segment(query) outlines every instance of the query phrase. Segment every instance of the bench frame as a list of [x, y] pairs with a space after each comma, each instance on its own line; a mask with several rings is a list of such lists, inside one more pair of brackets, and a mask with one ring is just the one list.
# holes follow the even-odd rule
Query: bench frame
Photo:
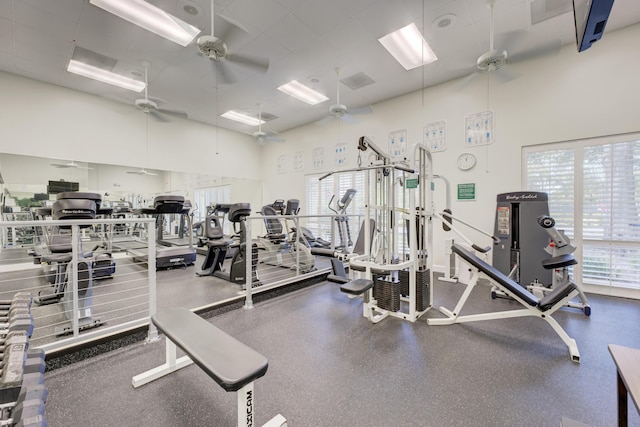
[[[580, 356], [576, 341], [570, 337], [560, 325], [551, 315], [579, 294], [578, 290], [574, 290], [557, 302], [550, 308], [544, 311], [510, 291], [507, 287], [492, 278], [481, 270], [480, 266], [476, 265], [471, 265], [473, 272], [472, 276], [464, 291], [454, 309], [450, 310], [444, 307], [439, 307], [439, 311], [445, 315], [445, 318], [431, 318], [427, 320], [429, 325], [447, 325], [477, 321], [522, 317], [531, 316], [538, 317], [546, 321], [567, 346], [573, 362], [579, 363]], [[478, 314], [474, 314], [459, 316], [474, 287], [477, 285], [480, 278], [484, 278], [507, 295], [520, 303], [525, 308], [514, 310], [500, 311]], [[532, 293], [531, 298], [536, 298]], [[525, 288], [523, 291], [529, 293]]]
[[[194, 363], [192, 359], [187, 355], [177, 358], [177, 350], [178, 346], [165, 334], [165, 363], [135, 376], [132, 379], [132, 386], [136, 388], [186, 367]], [[254, 382], [253, 380], [236, 391], [237, 399], [237, 427], [247, 427], [255, 425], [255, 403]], [[278, 414], [262, 427], [287, 427], [287, 421], [282, 415]], [[188, 354], [188, 349], [180, 348]], [[193, 316], [198, 315], [192, 312]]]

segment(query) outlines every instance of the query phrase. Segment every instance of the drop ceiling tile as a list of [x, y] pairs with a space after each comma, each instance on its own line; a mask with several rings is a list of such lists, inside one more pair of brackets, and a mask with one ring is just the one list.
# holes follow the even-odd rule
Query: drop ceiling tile
[[14, 7], [13, 11], [14, 21], [24, 25], [38, 30], [43, 33], [47, 34], [51, 37], [62, 38], [72, 40], [74, 35], [75, 27], [75, 21], [71, 19], [67, 19], [61, 18], [57, 15], [53, 15], [46, 10], [38, 7], [34, 7], [24, 2], [15, 1], [13, 3]]
[[13, 44], [13, 40], [14, 40], [12, 28], [11, 21], [0, 17], [0, 52], [13, 53], [14, 49]]
[[4, 2], [0, 2], [0, 17], [11, 19], [12, 15], [12, 3], [14, 2], [5, 1]]
[[292, 52], [303, 49], [315, 39], [319, 36], [314, 33], [303, 23], [295, 15], [291, 14], [285, 17], [278, 25], [266, 31], [266, 34], [282, 46]]
[[374, 39], [356, 19], [352, 18], [332, 28], [321, 36], [336, 47], [342, 54], [347, 53]]
[[356, 18], [360, 23], [373, 37], [377, 39], [389, 33], [397, 30], [415, 21], [409, 11], [401, 0], [389, 0], [377, 3], [356, 16]]
[[289, 11], [274, 0], [262, 0], [258, 1], [252, 0], [237, 0], [232, 3], [224, 11], [225, 15], [230, 17], [236, 20], [249, 29], [251, 33], [259, 34], [274, 26], [286, 16], [289, 14]]
[[87, 2], [80, 0], [57, 0], [53, 1], [31, 0], [21, 0], [19, 1], [30, 6], [41, 10], [48, 14], [69, 22], [77, 22], [80, 18], [84, 8], [89, 7], [95, 7]]
[[294, 10], [294, 14], [307, 26], [318, 34], [325, 33], [337, 25], [341, 24], [349, 18], [349, 12], [343, 0], [325, 0], [321, 1], [313, 0], [307, 0]]

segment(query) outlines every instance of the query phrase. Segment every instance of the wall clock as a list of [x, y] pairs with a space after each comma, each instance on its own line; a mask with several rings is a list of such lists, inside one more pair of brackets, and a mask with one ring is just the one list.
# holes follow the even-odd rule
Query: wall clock
[[460, 170], [465, 171], [472, 169], [476, 164], [477, 160], [474, 154], [470, 153], [463, 153], [458, 157], [457, 161], [457, 165]]

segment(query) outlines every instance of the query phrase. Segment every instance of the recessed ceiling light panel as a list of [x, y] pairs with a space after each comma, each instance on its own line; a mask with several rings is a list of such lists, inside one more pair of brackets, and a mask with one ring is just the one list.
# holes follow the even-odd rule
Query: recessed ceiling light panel
[[293, 80], [288, 83], [277, 88], [277, 89], [286, 94], [304, 102], [310, 105], [316, 105], [323, 102], [328, 100], [329, 98], [322, 94], [302, 84], [295, 80]]
[[437, 60], [437, 57], [414, 23], [411, 23], [405, 27], [380, 38], [379, 41], [406, 70], [410, 70], [427, 64]]
[[90, 3], [134, 24], [183, 46], [190, 44], [196, 36], [200, 33], [200, 29], [193, 26], [143, 0], [90, 0]]
[[241, 112], [233, 110], [229, 110], [220, 116], [234, 121], [235, 121], [252, 126], [257, 126], [265, 123], [265, 121]]
[[87, 64], [71, 59], [68, 64], [67, 71], [81, 76], [86, 77], [129, 90], [137, 92], [141, 92], [145, 87], [145, 83], [141, 81], [133, 79]]

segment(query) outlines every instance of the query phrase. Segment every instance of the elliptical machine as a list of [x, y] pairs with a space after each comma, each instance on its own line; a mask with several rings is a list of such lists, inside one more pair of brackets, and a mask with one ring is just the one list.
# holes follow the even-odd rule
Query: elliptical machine
[[[201, 270], [195, 273], [199, 276], [208, 276], [212, 275], [237, 284], [246, 285], [247, 244], [246, 219], [251, 213], [250, 203], [237, 203], [230, 206], [227, 216], [234, 226], [234, 231], [239, 237], [239, 244], [227, 268], [223, 267], [226, 255], [233, 241], [225, 239], [220, 221], [220, 217], [216, 214], [208, 215], [204, 224], [204, 235], [199, 242], [207, 247], [207, 253], [201, 266]], [[252, 287], [260, 285], [257, 273], [258, 249], [256, 243], [251, 243], [251, 257]]]
[[[264, 217], [265, 228], [267, 232], [265, 236], [259, 237], [260, 262], [264, 264], [291, 269], [299, 268], [301, 273], [313, 271], [315, 259], [308, 245], [304, 240], [304, 236], [289, 238], [288, 233], [286, 216], [296, 215], [299, 211], [299, 200], [295, 199], [289, 199], [285, 205], [283, 200], [276, 200], [273, 204], [263, 206], [261, 213]], [[285, 226], [280, 219], [274, 217], [285, 214]]]

